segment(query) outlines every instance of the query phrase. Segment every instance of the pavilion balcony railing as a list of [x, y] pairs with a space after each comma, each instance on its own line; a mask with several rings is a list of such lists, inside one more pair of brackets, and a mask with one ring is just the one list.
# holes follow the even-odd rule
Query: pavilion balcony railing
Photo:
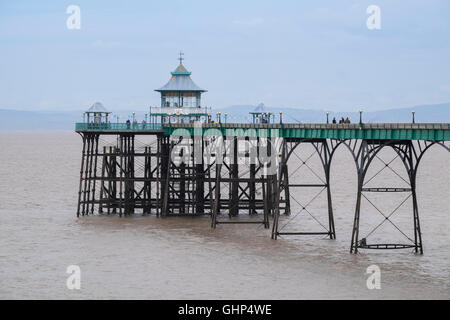
[[127, 131], [125, 130], [134, 131], [162, 131], [163, 129], [161, 123], [103, 123], [76, 123], [75, 127], [76, 131], [88, 131], [92, 130], [97, 131], [95, 130], [102, 131]]
[[152, 107], [151, 110], [151, 114], [156, 114], [175, 115], [188, 115], [211, 114], [211, 108], [203, 107], [200, 108], [196, 107]]

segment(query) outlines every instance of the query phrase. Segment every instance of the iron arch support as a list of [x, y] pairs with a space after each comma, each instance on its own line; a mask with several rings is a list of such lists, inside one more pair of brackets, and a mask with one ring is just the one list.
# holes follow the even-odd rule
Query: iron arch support
[[[272, 239], [276, 239], [281, 235], [306, 235], [313, 234], [322, 235], [326, 234], [331, 240], [336, 238], [330, 183], [330, 171], [331, 161], [336, 150], [341, 143], [340, 141], [334, 145], [331, 140], [323, 139], [298, 139], [291, 141], [284, 139], [281, 152], [281, 159], [279, 173], [279, 182], [277, 192], [273, 226], [272, 231]], [[328, 214], [328, 226], [326, 232], [281, 232], [282, 227], [279, 227], [279, 223], [280, 213], [281, 195], [283, 192], [285, 197], [284, 202], [285, 208], [285, 215], [290, 215], [290, 200], [291, 196], [290, 191], [290, 186], [294, 186], [289, 183], [289, 175], [287, 163], [298, 146], [305, 143], [311, 143], [321, 162], [324, 172], [325, 180], [323, 184], [319, 185], [295, 185], [295, 187], [303, 187], [307, 188], [319, 186], [326, 190], [327, 194]], [[301, 164], [305, 165], [309, 158]]]
[[[357, 253], [359, 249], [394, 249], [413, 248], [416, 253], [422, 254], [423, 250], [416, 192], [416, 173], [418, 165], [423, 154], [431, 145], [427, 145], [418, 152], [414, 146], [413, 141], [391, 140], [363, 140], [358, 148], [351, 149], [357, 166], [358, 184], [357, 198], [352, 233], [350, 252]], [[389, 221], [392, 224], [412, 242], [412, 244], [380, 243], [381, 244], [368, 244], [366, 238], [359, 239], [359, 229], [362, 197], [368, 199], [363, 193], [368, 192], [409, 192], [412, 199], [414, 227], [414, 241], [410, 238], [388, 219], [398, 208], [398, 207], [390, 214], [385, 216], [380, 210], [376, 209], [385, 217], [385, 221]], [[387, 147], [391, 147], [397, 155], [402, 161], [408, 175], [409, 188], [364, 188], [366, 175], [370, 166], [380, 151]], [[378, 228], [380, 224], [369, 233], [369, 235]], [[388, 163], [385, 163], [386, 167], [390, 167]], [[404, 203], [403, 201], [400, 206]]]

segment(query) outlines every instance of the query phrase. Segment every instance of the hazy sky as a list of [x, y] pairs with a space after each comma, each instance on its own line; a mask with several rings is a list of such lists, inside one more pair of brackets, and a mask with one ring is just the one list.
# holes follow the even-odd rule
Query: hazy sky
[[[450, 0], [408, 0], [272, 1], [213, 1], [169, 1], [74, 1], [7, 1], [0, 0], [0, 108], [39, 110], [60, 110], [83, 109], [100, 100], [109, 109], [139, 110], [159, 105], [159, 94], [153, 90], [164, 85], [177, 65], [178, 51], [185, 52], [185, 65], [192, 73], [192, 78], [199, 86], [208, 90], [203, 99], [204, 104], [215, 107], [263, 102], [269, 106], [340, 110], [374, 110], [444, 102], [450, 102]], [[66, 8], [73, 3], [81, 8], [81, 30], [68, 30]], [[373, 3], [381, 8], [381, 30], [368, 30], [366, 8]]]

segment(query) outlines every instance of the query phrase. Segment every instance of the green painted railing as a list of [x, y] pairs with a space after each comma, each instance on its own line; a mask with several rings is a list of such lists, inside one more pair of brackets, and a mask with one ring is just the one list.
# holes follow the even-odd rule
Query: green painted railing
[[450, 124], [446, 123], [430, 124], [385, 123], [357, 124], [243, 124], [223, 123], [221, 124], [204, 124], [200, 127], [195, 127], [191, 124], [180, 124], [164, 125], [164, 131], [166, 135], [180, 135], [184, 134], [214, 136], [212, 135], [234, 136], [263, 137], [302, 138], [311, 139], [321, 139], [325, 138], [338, 139], [369, 139], [392, 140], [420, 140], [443, 141], [450, 141]]
[[158, 123], [145, 123], [147, 124], [139, 123], [136, 124], [132, 123], [129, 124], [125, 123], [76, 123], [75, 127], [75, 131], [158, 131], [163, 132], [162, 124]]
[[354, 124], [294, 124], [290, 123], [282, 124], [256, 124], [234, 123], [202, 123], [199, 125], [191, 123], [179, 124], [165, 124], [153, 123], [149, 124], [103, 123], [98, 124], [90, 123], [76, 123], [76, 132], [106, 132], [110, 133], [123, 132], [163, 132], [167, 135], [200, 135], [211, 136], [216, 135], [231, 136], [301, 138], [314, 139], [324, 138], [339, 139], [369, 139], [392, 140], [420, 140], [443, 141], [450, 141], [450, 123], [419, 123], [415, 124], [405, 123], [376, 123]]

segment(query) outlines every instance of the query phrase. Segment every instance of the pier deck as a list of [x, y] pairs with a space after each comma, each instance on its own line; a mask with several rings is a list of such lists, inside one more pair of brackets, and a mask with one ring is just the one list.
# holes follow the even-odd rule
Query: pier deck
[[441, 141], [450, 141], [450, 124], [446, 123], [418, 123], [414, 124], [406, 123], [373, 123], [351, 124], [305, 124], [293, 123], [271, 124], [225, 123], [216, 124], [212, 123], [202, 123], [200, 128], [191, 123], [181, 124], [158, 124], [160, 123], [142, 125], [142, 124], [131, 125], [127, 127], [125, 123], [92, 124], [82, 123], [76, 123], [76, 132], [84, 133], [118, 134], [123, 133], [146, 134], [160, 134], [171, 135], [178, 129], [185, 129], [191, 135], [217, 135], [218, 131], [222, 136], [255, 137], [307, 138], [318, 139], [369, 139], [392, 140], [418, 140]]

